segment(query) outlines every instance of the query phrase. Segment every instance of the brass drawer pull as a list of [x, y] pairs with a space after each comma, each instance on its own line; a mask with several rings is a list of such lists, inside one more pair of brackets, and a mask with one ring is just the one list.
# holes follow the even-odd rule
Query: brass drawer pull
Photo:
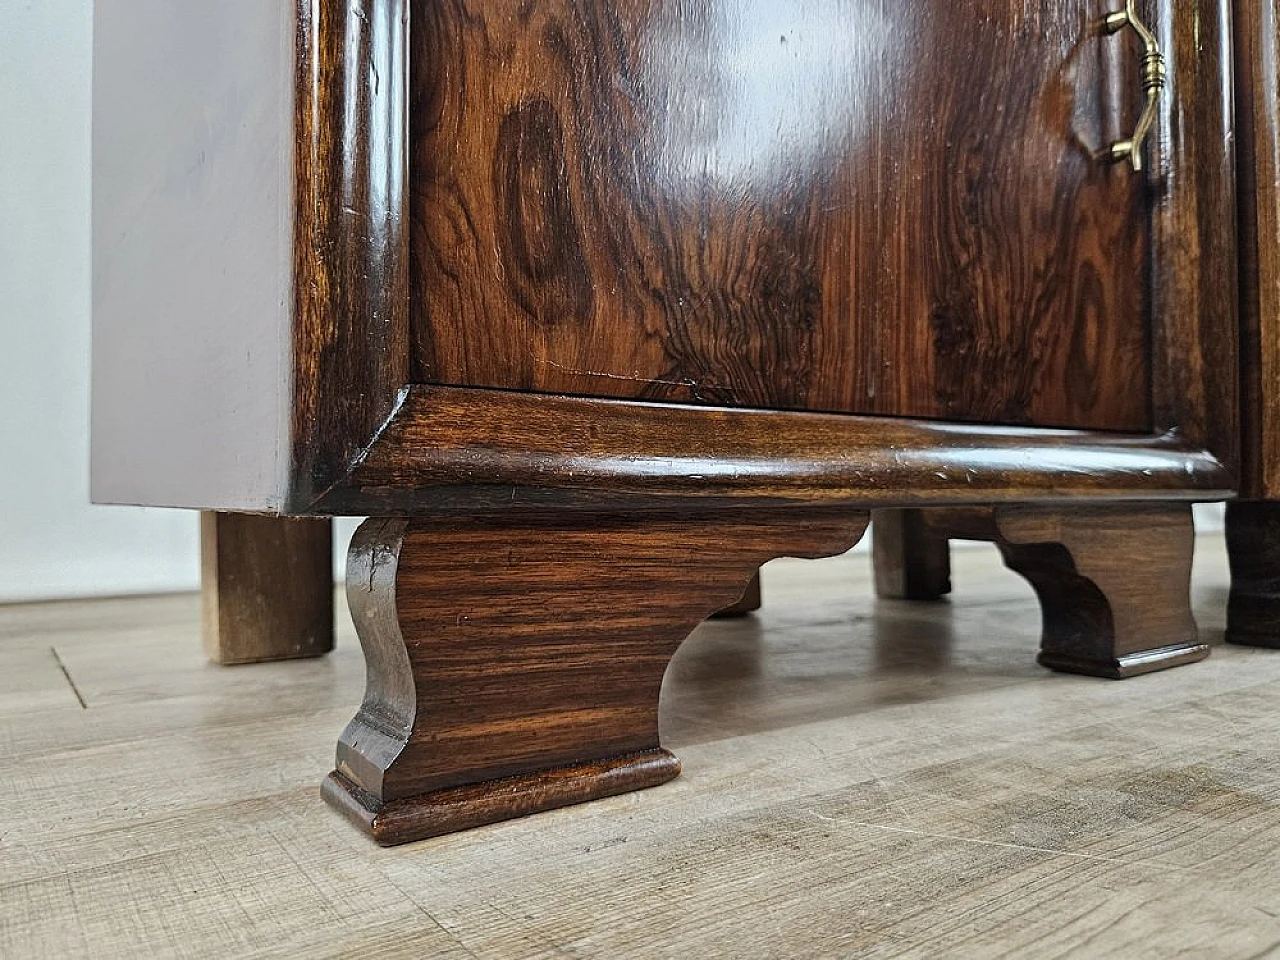
[[1142, 146], [1154, 122], [1160, 95], [1166, 84], [1166, 64], [1155, 37], [1139, 18], [1135, 9], [1135, 0], [1126, 0], [1124, 10], [1111, 13], [1104, 20], [1104, 29], [1109, 34], [1116, 34], [1127, 26], [1132, 28], [1142, 42], [1144, 50], [1141, 63], [1142, 85], [1146, 101], [1132, 136], [1128, 139], [1115, 142], [1109, 148], [1110, 158], [1115, 161], [1129, 160], [1134, 171], [1142, 171]]

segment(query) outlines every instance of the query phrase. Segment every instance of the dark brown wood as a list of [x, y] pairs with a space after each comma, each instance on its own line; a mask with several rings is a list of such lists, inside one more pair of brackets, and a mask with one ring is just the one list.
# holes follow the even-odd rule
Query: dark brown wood
[[[522, 4], [518, 16], [491, 0], [415, 2], [412, 62], [412, 323], [416, 381], [712, 404], [1139, 430], [1150, 427], [1148, 203], [1169, 199], [1148, 191], [1146, 181], [1099, 156], [1133, 124], [1139, 87], [1133, 46], [1100, 33], [1100, 0], [1036, 4], [1013, 0], [770, 8], [770, 16], [744, 15], [736, 3], [540, 1]], [[1187, 37], [1200, 16], [1186, 12], [1176, 26]]]
[[1007, 566], [1028, 580], [1041, 600], [1044, 627], [1039, 663], [1054, 670], [1120, 679], [1193, 662], [1207, 657], [1210, 647], [1200, 642], [1189, 601], [1194, 532], [1189, 504], [1136, 503], [1120, 506], [1079, 506], [1067, 508], [1012, 506], [921, 511], [916, 532], [932, 541], [960, 538], [995, 542]]
[[1038, 662], [1055, 670], [1114, 678], [1125, 678], [1200, 660], [1209, 655], [1209, 647], [1201, 642], [1190, 608], [1189, 597], [1194, 535], [1190, 505], [1158, 504], [1054, 512], [1027, 507], [996, 509], [997, 544], [1007, 566], [1025, 577], [1036, 591], [1042, 606], [1045, 627]]
[[298, 4], [294, 281], [295, 289], [291, 504], [302, 513], [328, 487], [343, 480], [392, 411], [409, 376], [408, 317], [409, 250], [406, 185], [408, 146], [407, 90], [408, 0], [320, 0]]
[[1280, 25], [1274, 0], [1234, 0], [1236, 107], [1238, 151], [1242, 444], [1241, 495], [1251, 499], [1229, 503], [1226, 518], [1226, 536], [1232, 579], [1227, 615], [1226, 641], [1259, 647], [1280, 647], [1280, 504], [1274, 498], [1280, 498], [1280, 62], [1277, 58]]
[[678, 773], [678, 764], [659, 747], [657, 707], [662, 676], [678, 645], [699, 622], [735, 601], [761, 563], [778, 555], [821, 556], [843, 552], [859, 539], [868, 521], [864, 513], [812, 509], [643, 516], [570, 512], [366, 521], [352, 541], [348, 573], [349, 599], [369, 669], [365, 703], [339, 740], [336, 769], [325, 795], [381, 842], [394, 843], [661, 782]]
[[874, 510], [872, 534], [874, 575], [877, 595], [884, 599], [937, 600], [951, 592], [949, 543], [947, 537], [930, 528], [927, 521], [928, 512], [916, 509]]
[[203, 637], [206, 653], [216, 663], [227, 665], [322, 656], [334, 648], [334, 587], [332, 549], [332, 525], [330, 521], [205, 512], [201, 517]]
[[606, 501], [630, 510], [682, 500], [703, 503], [844, 503], [861, 509], [892, 506], [1074, 499], [1214, 499], [1229, 495], [1233, 479], [1210, 454], [1186, 446], [1175, 433], [1157, 437], [1025, 428], [995, 428], [833, 415], [721, 409], [447, 388], [414, 387], [354, 473], [349, 485], [321, 502], [325, 510], [386, 515], [452, 508], [517, 508], [547, 504], [591, 509]]
[[[1131, 124], [1139, 96], [1133, 42], [1098, 33], [1104, 0], [963, 2], [770, 8], [771, 17], [741, 16], [732, 2], [535, 0], [514, 11], [494, 0], [322, 0], [297, 6], [294, 190], [279, 190], [279, 220], [293, 227], [292, 291], [266, 326], [291, 332], [288, 346], [244, 343], [246, 326], [197, 312], [181, 339], [218, 344], [219, 366], [183, 361], [162, 380], [173, 395], [221, 396], [241, 355], [281, 374], [278, 392], [256, 381], [251, 446], [201, 472], [121, 469], [234, 448], [245, 427], [222, 408], [211, 427], [176, 415], [163, 434], [183, 456], [141, 456], [136, 402], [116, 410], [131, 429], [107, 432], [97, 459], [103, 499], [296, 514], [367, 513], [385, 502], [361, 490], [365, 461], [408, 458], [385, 449], [404, 429], [415, 378], [682, 401], [690, 435], [700, 440], [720, 422], [687, 411], [720, 404], [1178, 432], [1188, 449], [1209, 449], [1230, 472], [1237, 464], [1228, 0], [1139, 4], [1169, 54], [1171, 82], [1141, 176], [1096, 159], [1098, 148]], [[121, 366], [151, 340], [133, 334], [108, 353]], [[128, 224], [103, 221], [104, 250], [128, 242]], [[175, 327], [167, 312], [146, 320], [156, 332]], [[238, 64], [217, 79], [236, 90]], [[431, 488], [413, 508], [428, 508], [440, 492]], [[239, 21], [229, 12], [217, 29], [233, 32]]]
[[1280, 497], [1280, 389], [1275, 388], [1280, 382], [1280, 65], [1277, 61], [1280, 33], [1274, 0], [1235, 0], [1236, 75], [1236, 105], [1238, 154], [1239, 230], [1243, 444], [1242, 495], [1249, 497]]
[[420, 840], [571, 805], [661, 785], [680, 775], [681, 764], [671, 752], [660, 748], [642, 753], [592, 762], [442, 790], [383, 803], [336, 770], [322, 783], [322, 796], [335, 809], [382, 845], [389, 846]]
[[734, 603], [712, 615], [716, 618], [735, 618], [745, 616], [760, 609], [762, 605], [762, 596], [761, 573], [757, 572], [751, 579], [741, 597]]
[[1154, 426], [1160, 430], [1177, 430], [1189, 443], [1210, 449], [1234, 474], [1239, 470], [1239, 392], [1234, 119], [1232, 111], [1232, 24], [1230, 0], [1195, 0], [1188, 2], [1145, 0], [1137, 5], [1155, 28], [1167, 58], [1169, 81], [1155, 129], [1146, 187], [1152, 199], [1151, 265]]
[[1226, 641], [1248, 646], [1280, 648], [1280, 503], [1273, 501], [1235, 501], [1228, 504], [1226, 519], [1226, 538], [1232, 578], [1227, 615]]

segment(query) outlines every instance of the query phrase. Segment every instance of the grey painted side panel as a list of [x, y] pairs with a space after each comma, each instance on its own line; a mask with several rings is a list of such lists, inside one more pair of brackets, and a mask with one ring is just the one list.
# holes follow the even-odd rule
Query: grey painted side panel
[[275, 512], [282, 506], [287, 481], [291, 371], [295, 16], [292, 2], [282, 0], [96, 0], [94, 42], [93, 187], [93, 340], [92, 497], [97, 502]]

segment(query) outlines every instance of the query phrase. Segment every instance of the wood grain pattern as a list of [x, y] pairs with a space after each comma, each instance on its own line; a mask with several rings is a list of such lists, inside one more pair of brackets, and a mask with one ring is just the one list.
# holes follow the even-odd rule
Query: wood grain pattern
[[999, 508], [994, 515], [998, 536], [996, 542], [1007, 565], [1029, 581], [1041, 601], [1044, 629], [1039, 663], [1055, 670], [1121, 679], [1202, 660], [1209, 655], [1209, 647], [1202, 642], [1190, 608], [1190, 587], [1194, 534], [1190, 505], [1150, 504], [1055, 513], [1028, 507]]
[[1226, 637], [1228, 642], [1248, 646], [1280, 648], [1280, 503], [1273, 501], [1242, 501], [1229, 502], [1226, 517], [1226, 540], [1231, 573], [1231, 588], [1228, 601]]
[[1235, 58], [1238, 158], [1240, 289], [1241, 332], [1242, 494], [1248, 497], [1280, 497], [1280, 223], [1280, 64], [1276, 58], [1280, 41], [1280, 25], [1273, 0], [1235, 0]]
[[1239, 353], [1235, 171], [1236, 145], [1232, 90], [1232, 21], [1230, 0], [1193, 0], [1186, 2], [1147, 0], [1138, 4], [1156, 30], [1168, 62], [1169, 83], [1155, 128], [1147, 190], [1151, 198], [1152, 378], [1154, 425], [1157, 430], [1177, 429], [1190, 443], [1207, 447], [1233, 473], [1239, 472]]
[[201, 515], [201, 573], [204, 649], [212, 661], [226, 665], [323, 656], [334, 647], [334, 594], [331, 521], [206, 512]]
[[408, 0], [320, 0], [299, 4], [296, 102], [293, 376], [291, 506], [304, 513], [321, 492], [342, 480], [392, 411], [409, 374], [408, 319], [407, 138]]
[[1107, 4], [1091, 0], [1042, 5], [1013, 0], [881, 5], [773, 3], [727, 0], [690, 7], [671, 0], [537, 0], [512, 11], [490, 0], [412, 0], [411, 303], [415, 381], [711, 404], [1141, 430], [1150, 426], [1147, 190], [1142, 180], [1096, 156], [1132, 122], [1138, 87], [1131, 49], [1096, 29]]
[[890, 506], [1082, 499], [1215, 499], [1229, 495], [1233, 479], [1211, 455], [1186, 445], [1176, 433], [1155, 437], [1041, 429], [938, 424], [850, 416], [710, 408], [418, 386], [412, 389], [344, 488], [320, 503], [325, 510], [378, 515], [482, 507], [497, 509], [548, 505], [591, 510], [605, 503], [626, 510], [659, 509], [681, 500], [704, 503], [844, 504], [861, 509]]
[[[1205, 659], [1210, 649], [1201, 642], [1190, 608], [1190, 586], [1194, 533], [1189, 504], [1137, 503], [1121, 506], [1079, 507], [1069, 510], [1030, 506], [945, 509], [913, 511], [912, 541], [944, 549], [949, 538], [993, 541], [1008, 567], [1029, 580], [1042, 606], [1043, 636], [1039, 663], [1056, 670], [1120, 679]], [[932, 556], [926, 556], [925, 579], [935, 575]], [[897, 580], [904, 572], [890, 567], [889, 574]]]
[[325, 796], [381, 842], [395, 843], [662, 782], [678, 774], [679, 766], [659, 745], [657, 707], [663, 675], [678, 646], [698, 623], [737, 600], [760, 564], [778, 555], [819, 556], [844, 552], [860, 538], [868, 517], [848, 511], [759, 512], [646, 516], [552, 513], [366, 521], [352, 540], [348, 574], [349, 601], [367, 661], [368, 684], [362, 708], [340, 738], [334, 775]]

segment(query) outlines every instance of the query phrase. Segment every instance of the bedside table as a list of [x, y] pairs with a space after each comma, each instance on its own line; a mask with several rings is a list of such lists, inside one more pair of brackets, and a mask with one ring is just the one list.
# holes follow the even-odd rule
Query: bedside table
[[699, 621], [737, 601], [760, 564], [776, 556], [826, 557], [853, 546], [874, 510], [948, 507], [1034, 584], [1047, 613], [1042, 662], [1055, 669], [1122, 677], [1204, 657], [1188, 605], [1192, 501], [1226, 498], [1238, 486], [1237, 322], [1229, 19], [1223, 4], [1144, 3], [1112, 16], [1095, 0], [872, 4], [711, 0], [707, 3], [466, 0], [318, 0], [305, 4], [99, 0], [95, 13], [94, 499], [290, 517], [370, 516], [351, 543], [347, 588], [369, 668], [366, 699], [342, 738], [325, 797], [381, 842], [398, 842], [664, 782], [680, 770], [657, 736], [658, 689], [670, 656]]

